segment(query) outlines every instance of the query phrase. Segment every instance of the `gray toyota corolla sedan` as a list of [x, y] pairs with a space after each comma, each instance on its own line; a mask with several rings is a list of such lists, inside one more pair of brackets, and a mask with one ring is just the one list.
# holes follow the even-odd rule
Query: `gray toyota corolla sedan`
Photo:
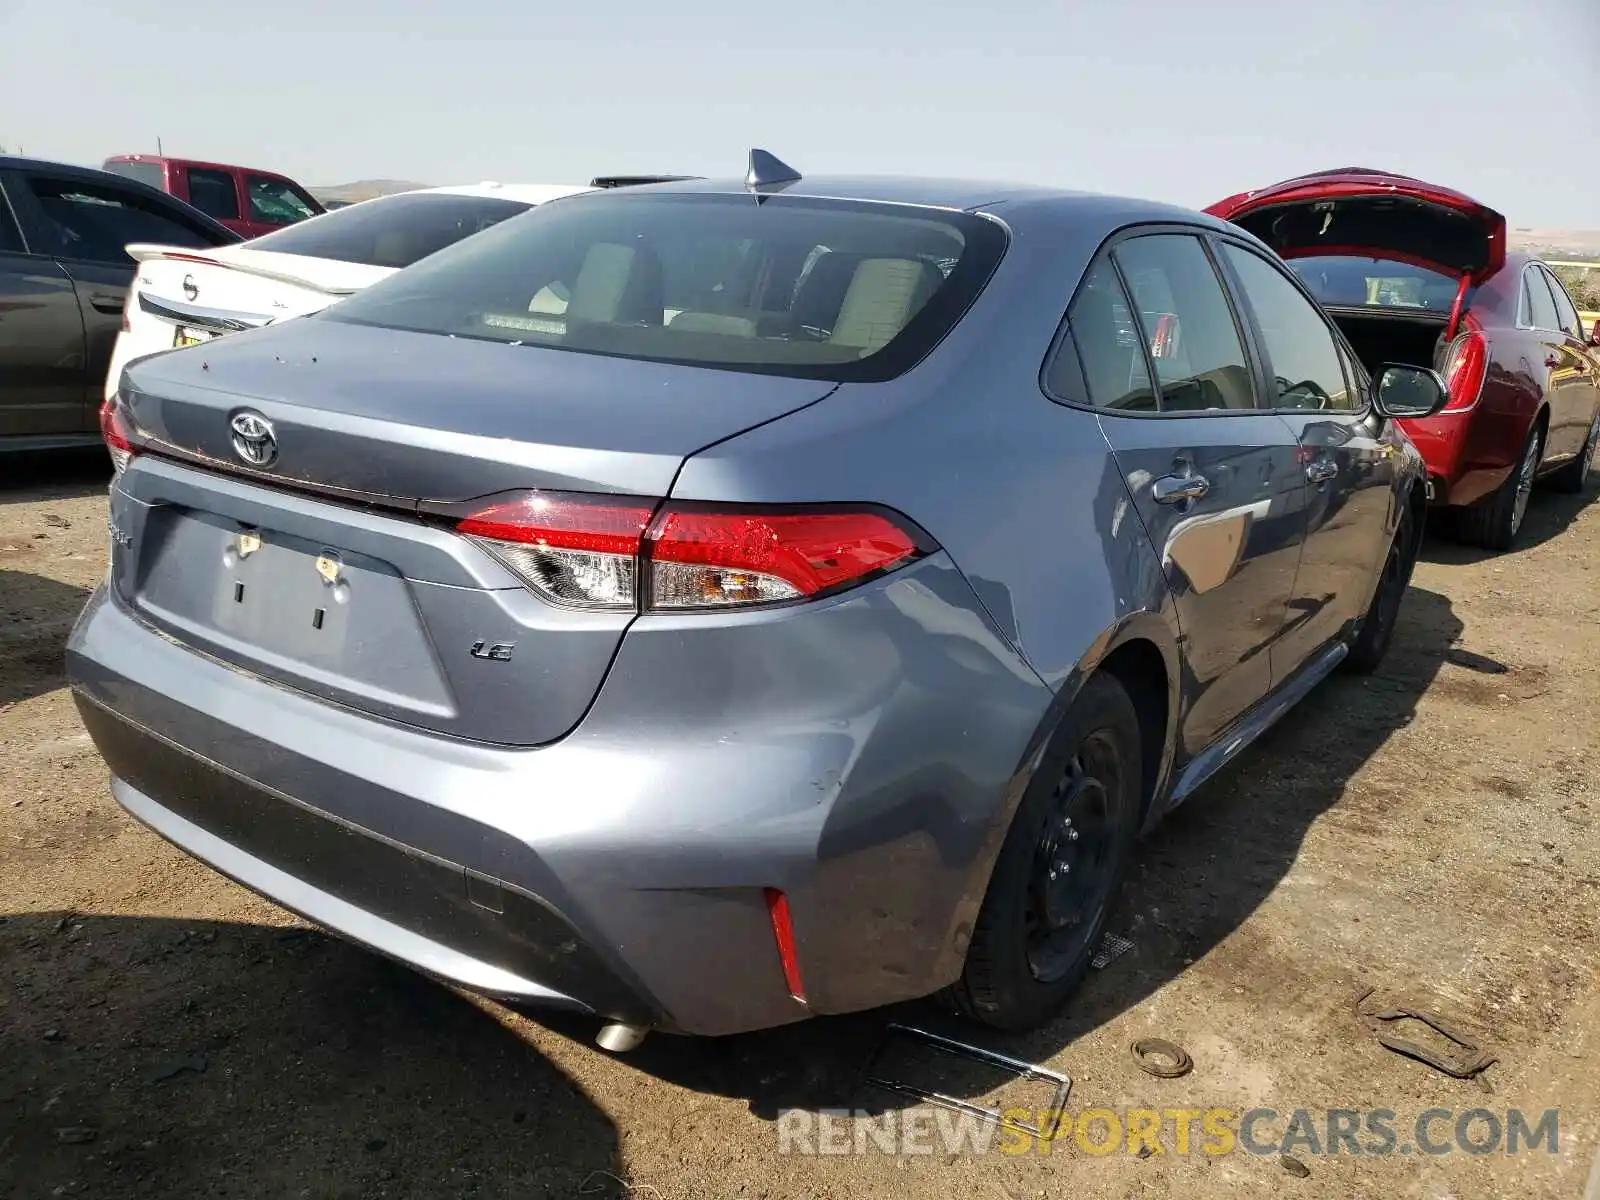
[[758, 151], [748, 180], [683, 182], [557, 201], [440, 253], [320, 315], [136, 362], [102, 417], [118, 468], [111, 491], [111, 570], [70, 637], [69, 675], [121, 805], [188, 853], [328, 929], [470, 990], [596, 1014], [605, 1047], [627, 1049], [648, 1029], [719, 1035], [945, 991], [976, 1020], [1026, 1028], [1056, 1013], [1097, 947], [1133, 840], [1341, 664], [1370, 671], [1383, 656], [1410, 573], [1426, 500], [1420, 458], [1392, 421], [1444, 403], [1438, 376], [1413, 367], [1366, 369], [1283, 264], [1239, 227], [1150, 202], [978, 183], [803, 178]]

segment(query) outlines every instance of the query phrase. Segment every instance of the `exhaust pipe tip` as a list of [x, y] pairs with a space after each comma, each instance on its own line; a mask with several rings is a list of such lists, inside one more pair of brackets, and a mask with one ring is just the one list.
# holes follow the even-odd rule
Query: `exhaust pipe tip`
[[614, 1021], [606, 1024], [599, 1030], [595, 1040], [597, 1045], [608, 1052], [620, 1054], [634, 1050], [643, 1042], [650, 1031], [649, 1026]]

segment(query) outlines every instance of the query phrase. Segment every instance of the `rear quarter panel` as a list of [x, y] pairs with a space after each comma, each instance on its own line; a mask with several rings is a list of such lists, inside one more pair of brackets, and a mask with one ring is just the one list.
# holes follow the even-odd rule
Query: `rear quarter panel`
[[[1088, 673], [1126, 637], [1152, 640], [1168, 666], [1169, 713], [1176, 713], [1176, 625], [1161, 573], [1093, 413], [1052, 402], [1040, 388], [1039, 373], [1083, 270], [1110, 227], [1081, 226], [1003, 211], [1015, 240], [994, 279], [956, 330], [922, 363], [892, 383], [844, 386], [816, 405], [707, 449], [687, 460], [672, 491], [678, 498], [777, 503], [853, 500], [883, 504], [911, 517], [939, 541], [1001, 633], [1040, 677], [1044, 704], [1030, 717], [984, 733], [996, 741], [989, 752], [1014, 763], [1014, 785], [993, 797], [991, 810], [965, 825], [941, 853], [964, 864], [965, 909], [975, 912], [1015, 805], [1058, 717]], [[841, 878], [858, 878], [855, 871], [841, 863]]]

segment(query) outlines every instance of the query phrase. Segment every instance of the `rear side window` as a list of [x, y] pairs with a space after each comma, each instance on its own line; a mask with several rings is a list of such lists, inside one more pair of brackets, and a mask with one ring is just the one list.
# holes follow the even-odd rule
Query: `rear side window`
[[1537, 268], [1529, 268], [1524, 274], [1528, 307], [1527, 320], [1532, 327], [1540, 330], [1553, 331], [1560, 329], [1561, 325], [1554, 300], [1543, 272]]
[[150, 162], [107, 161], [103, 166], [105, 171], [127, 178], [133, 179], [159, 190], [165, 190], [165, 182], [162, 164]]
[[245, 182], [252, 220], [266, 223], [291, 224], [316, 215], [317, 210], [308, 197], [289, 181], [266, 176], [248, 175]]
[[1581, 339], [1583, 335], [1581, 324], [1577, 311], [1560, 280], [1549, 272], [1540, 272], [1545, 275], [1552, 294], [1557, 314], [1558, 328]]
[[1131, 238], [1117, 245], [1113, 252], [1134, 303], [1134, 317], [1154, 365], [1162, 412], [1255, 408], [1255, 394], [1248, 360], [1224, 289], [1198, 237], [1180, 234], [1156, 234]]
[[998, 223], [968, 213], [812, 197], [699, 194], [611, 193], [554, 202], [456, 246], [330, 309], [322, 318], [642, 360], [843, 381], [890, 379], [921, 359], [956, 323], [987, 281], [1005, 248], [1006, 234]]
[[25, 249], [18, 227], [3, 191], [0, 191], [0, 253], [23, 253]]
[[182, 220], [176, 204], [166, 205], [146, 195], [109, 186], [84, 184], [76, 180], [33, 176], [27, 182], [42, 215], [42, 232], [47, 242], [34, 250], [61, 257], [111, 263], [131, 263], [124, 247], [129, 243], [146, 242], [185, 247], [218, 245], [219, 239], [208, 230]]
[[1270, 407], [1347, 411], [1355, 407], [1333, 331], [1314, 305], [1275, 267], [1260, 256], [1230, 243], [1223, 243], [1223, 253], [1237, 275], [1264, 342], [1265, 355], [1270, 361], [1276, 392]]
[[[1125, 294], [1109, 259], [1100, 259], [1090, 271], [1069, 309], [1068, 326], [1082, 366], [1092, 405], [1118, 411], [1153, 412], [1158, 409], [1147, 360], [1140, 346], [1140, 335]], [[1071, 385], [1057, 378], [1048, 381], [1056, 394], [1070, 394]]]
[[402, 268], [529, 209], [525, 203], [499, 198], [463, 196], [435, 193], [409, 193], [375, 199], [347, 207], [257, 239], [251, 245], [258, 249], [372, 266]]
[[239, 206], [235, 177], [229, 172], [206, 169], [192, 168], [187, 171], [189, 188], [189, 202], [201, 211], [218, 220], [235, 220], [239, 218]]

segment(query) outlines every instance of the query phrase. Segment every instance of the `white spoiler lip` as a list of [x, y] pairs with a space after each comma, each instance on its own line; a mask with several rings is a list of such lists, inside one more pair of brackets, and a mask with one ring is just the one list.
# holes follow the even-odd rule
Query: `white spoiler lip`
[[257, 265], [213, 256], [197, 249], [145, 243], [133, 243], [125, 247], [126, 252], [137, 262], [165, 260], [196, 263], [240, 272], [333, 296], [349, 296], [362, 289], [354, 287], [332, 287], [301, 275], [274, 270]]

